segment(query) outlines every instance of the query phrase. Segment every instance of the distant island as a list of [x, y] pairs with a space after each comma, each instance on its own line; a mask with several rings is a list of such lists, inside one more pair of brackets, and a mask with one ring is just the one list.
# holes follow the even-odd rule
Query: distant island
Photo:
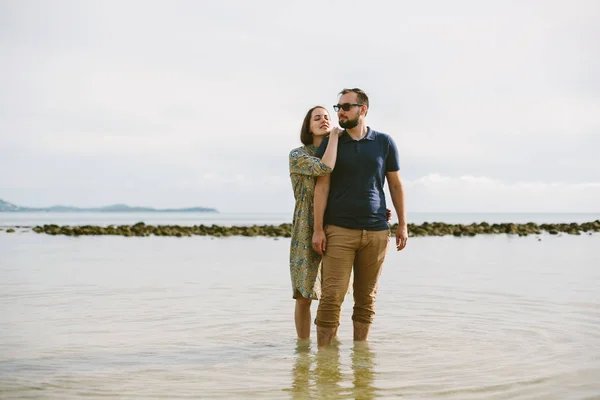
[[134, 207], [123, 204], [118, 204], [94, 208], [83, 208], [59, 205], [43, 208], [22, 207], [5, 201], [0, 198], [0, 212], [206, 212], [219, 213], [215, 208], [197, 207], [174, 209], [157, 209], [149, 207]]

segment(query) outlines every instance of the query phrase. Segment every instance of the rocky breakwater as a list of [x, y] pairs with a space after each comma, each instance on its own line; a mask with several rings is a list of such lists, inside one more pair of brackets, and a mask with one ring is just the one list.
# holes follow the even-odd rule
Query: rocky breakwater
[[[467, 224], [449, 224], [438, 222], [430, 223], [426, 222], [420, 225], [408, 224], [409, 237], [428, 236], [445, 236], [450, 235], [458, 237], [465, 236], [475, 236], [481, 234], [503, 234], [523, 236], [534, 235], [539, 235], [545, 232], [554, 235], [564, 233], [572, 235], [579, 235], [586, 233], [600, 232], [600, 220], [578, 224], [578, 223], [537, 224], [532, 222], [523, 224], [507, 223], [498, 223], [490, 224], [486, 222]], [[397, 228], [397, 223], [390, 227], [393, 235]]]
[[[291, 224], [271, 225], [238, 226], [198, 225], [190, 226], [168, 225], [147, 225], [142, 222], [132, 225], [111, 225], [106, 227], [85, 225], [81, 226], [69, 226], [47, 225], [33, 227], [33, 231], [52, 235], [81, 236], [88, 235], [115, 235], [128, 237], [165, 236], [185, 237], [196, 236], [226, 237], [235, 236], [291, 237]], [[520, 224], [508, 223], [491, 224], [484, 222], [465, 225], [461, 224], [448, 224], [440, 222], [426, 222], [420, 225], [408, 224], [409, 237], [427, 236], [443, 236], [470, 237], [482, 234], [503, 234], [525, 236], [546, 233], [553, 235], [563, 234], [578, 235], [586, 233], [600, 232], [600, 219], [592, 222], [580, 223], [537, 224], [533, 223]], [[394, 224], [389, 227], [393, 236], [398, 224]]]
[[37, 226], [33, 228], [34, 232], [55, 235], [77, 236], [88, 235], [114, 235], [130, 237], [135, 236], [141, 237], [146, 236], [173, 236], [178, 237], [201, 236], [223, 237], [232, 236], [256, 236], [279, 237], [291, 237], [291, 224], [256, 226], [233, 226], [229, 227], [214, 225], [210, 226], [200, 225], [189, 226], [169, 225], [146, 225], [143, 221], [131, 226], [127, 225], [121, 225], [117, 226], [111, 225], [106, 227], [85, 225], [86, 226], [67, 226], [49, 225]]

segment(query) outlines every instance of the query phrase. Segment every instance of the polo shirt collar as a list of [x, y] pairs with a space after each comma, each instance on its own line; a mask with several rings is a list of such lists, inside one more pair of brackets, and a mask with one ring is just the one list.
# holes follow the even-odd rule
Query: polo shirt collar
[[[373, 130], [369, 127], [367, 127], [367, 134], [361, 139], [359, 140], [375, 140], [375, 135]], [[356, 141], [348, 134], [347, 130], [344, 130], [344, 132], [340, 138], [340, 142], [344, 143], [352, 141]]]

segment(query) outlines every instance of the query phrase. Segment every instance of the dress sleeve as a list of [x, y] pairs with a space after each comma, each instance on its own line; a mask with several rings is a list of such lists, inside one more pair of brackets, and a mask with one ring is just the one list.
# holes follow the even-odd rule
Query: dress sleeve
[[297, 174], [311, 176], [322, 176], [331, 173], [332, 169], [321, 161], [318, 157], [311, 156], [307, 154], [299, 149], [293, 149], [289, 155], [289, 169], [291, 174]]

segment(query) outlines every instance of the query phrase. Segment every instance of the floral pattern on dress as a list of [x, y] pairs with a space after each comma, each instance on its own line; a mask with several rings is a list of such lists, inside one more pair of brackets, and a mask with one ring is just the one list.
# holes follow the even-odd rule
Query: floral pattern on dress
[[314, 194], [317, 177], [331, 173], [332, 169], [315, 156], [318, 148], [312, 144], [294, 149], [289, 153], [289, 171], [295, 199], [295, 204], [292, 225], [290, 252], [290, 269], [293, 293], [293, 298], [297, 298], [298, 294], [309, 299], [317, 299], [321, 296], [317, 279], [322, 256], [313, 250], [312, 243], [314, 216]]

